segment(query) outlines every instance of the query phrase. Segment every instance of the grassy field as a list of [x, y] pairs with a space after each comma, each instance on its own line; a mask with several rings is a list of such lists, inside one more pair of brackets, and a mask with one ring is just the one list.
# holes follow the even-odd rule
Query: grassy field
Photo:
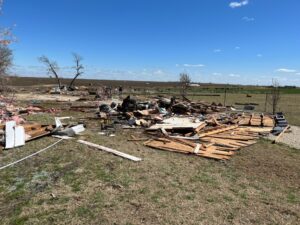
[[[261, 140], [255, 145], [243, 149], [229, 161], [222, 162], [186, 155], [156, 150], [145, 147], [141, 143], [127, 142], [127, 138], [132, 134], [138, 137], [144, 135], [139, 131], [128, 131], [118, 130], [115, 137], [100, 136], [97, 132], [100, 126], [95, 121], [87, 122], [88, 130], [79, 138], [117, 149], [144, 159], [141, 163], [135, 163], [104, 152], [91, 149], [72, 140], [62, 142], [45, 152], [13, 167], [0, 171], [0, 210], [1, 224], [186, 224], [300, 224], [300, 166], [300, 151], [283, 145], [272, 145], [269, 141]], [[26, 146], [17, 149], [6, 151], [0, 155], [0, 165], [6, 164], [54, 143], [56, 139], [49, 137], [26, 143]], [[53, 118], [48, 115], [33, 115], [26, 118], [32, 121], [52, 122]], [[84, 114], [72, 112], [62, 112], [61, 116], [70, 115], [79, 118]]]
[[[174, 93], [178, 93], [181, 85], [179, 82], [140, 81], [120, 80], [107, 80], [85, 79], [78, 79], [75, 84], [78, 86], [97, 87], [106, 86], [117, 87], [122, 86], [126, 89], [130, 91], [134, 89], [140, 92], [148, 92], [150, 91], [158, 93], [166, 93], [170, 94]], [[201, 83], [199, 87], [190, 87], [188, 91], [194, 94], [201, 93], [224, 93], [225, 89], [229, 93], [257, 94], [264, 94], [270, 92], [270, 87], [266, 86], [240, 85], [225, 84], [221, 84]], [[8, 85], [19, 88], [23, 87], [28, 88], [32, 87], [33, 88], [41, 87], [45, 85], [49, 85], [56, 86], [56, 80], [52, 78], [42, 77], [10, 77], [8, 81]], [[282, 87], [280, 91], [284, 94], [300, 94], [300, 87], [289, 87]], [[61, 79], [62, 85], [67, 85], [70, 83], [71, 79]]]

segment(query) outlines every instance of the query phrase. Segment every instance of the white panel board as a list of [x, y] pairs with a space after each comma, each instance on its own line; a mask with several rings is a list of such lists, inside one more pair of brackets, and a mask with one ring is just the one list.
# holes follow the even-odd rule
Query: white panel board
[[8, 121], [7, 123], [6, 121], [5, 128], [5, 148], [8, 149], [13, 148], [15, 144], [15, 133], [14, 128], [16, 124], [16, 122], [14, 121]]

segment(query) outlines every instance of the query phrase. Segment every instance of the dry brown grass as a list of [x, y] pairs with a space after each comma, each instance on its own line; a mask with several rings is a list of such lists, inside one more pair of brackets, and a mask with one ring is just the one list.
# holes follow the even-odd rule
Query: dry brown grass
[[[300, 220], [299, 210], [300, 206], [300, 170], [299, 166], [300, 156], [299, 151], [280, 145], [273, 145], [263, 139], [257, 144], [241, 151], [229, 161], [225, 162], [215, 161], [193, 156], [162, 151], [146, 148], [140, 143], [125, 141], [132, 134], [139, 136], [138, 131], [118, 131], [116, 137], [101, 136], [94, 132], [87, 131], [81, 138], [126, 152], [145, 159], [138, 164], [107, 153], [91, 149], [74, 141], [65, 141], [54, 148], [16, 166], [0, 172], [0, 215], [2, 224], [297, 224]], [[1, 164], [23, 156], [54, 142], [53, 138], [49, 137], [29, 143], [20, 149], [7, 151], [2, 155], [0, 160]]]

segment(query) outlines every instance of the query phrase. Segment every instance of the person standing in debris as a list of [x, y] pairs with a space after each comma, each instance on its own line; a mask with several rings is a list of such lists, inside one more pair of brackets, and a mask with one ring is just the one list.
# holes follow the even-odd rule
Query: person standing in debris
[[108, 88], [108, 96], [110, 100], [112, 97], [112, 87], [110, 85]]
[[119, 96], [120, 100], [122, 97], [123, 87], [121, 86], [119, 86]]

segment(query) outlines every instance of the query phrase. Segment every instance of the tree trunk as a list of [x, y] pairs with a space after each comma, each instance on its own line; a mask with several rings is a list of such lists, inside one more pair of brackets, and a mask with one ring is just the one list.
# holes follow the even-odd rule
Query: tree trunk
[[70, 83], [68, 88], [71, 89], [72, 89], [73, 85], [75, 81], [79, 75], [76, 75], [72, 80]]
[[58, 76], [56, 76], [57, 82], [60, 90], [61, 89], [62, 89], [61, 81], [60, 80]]

